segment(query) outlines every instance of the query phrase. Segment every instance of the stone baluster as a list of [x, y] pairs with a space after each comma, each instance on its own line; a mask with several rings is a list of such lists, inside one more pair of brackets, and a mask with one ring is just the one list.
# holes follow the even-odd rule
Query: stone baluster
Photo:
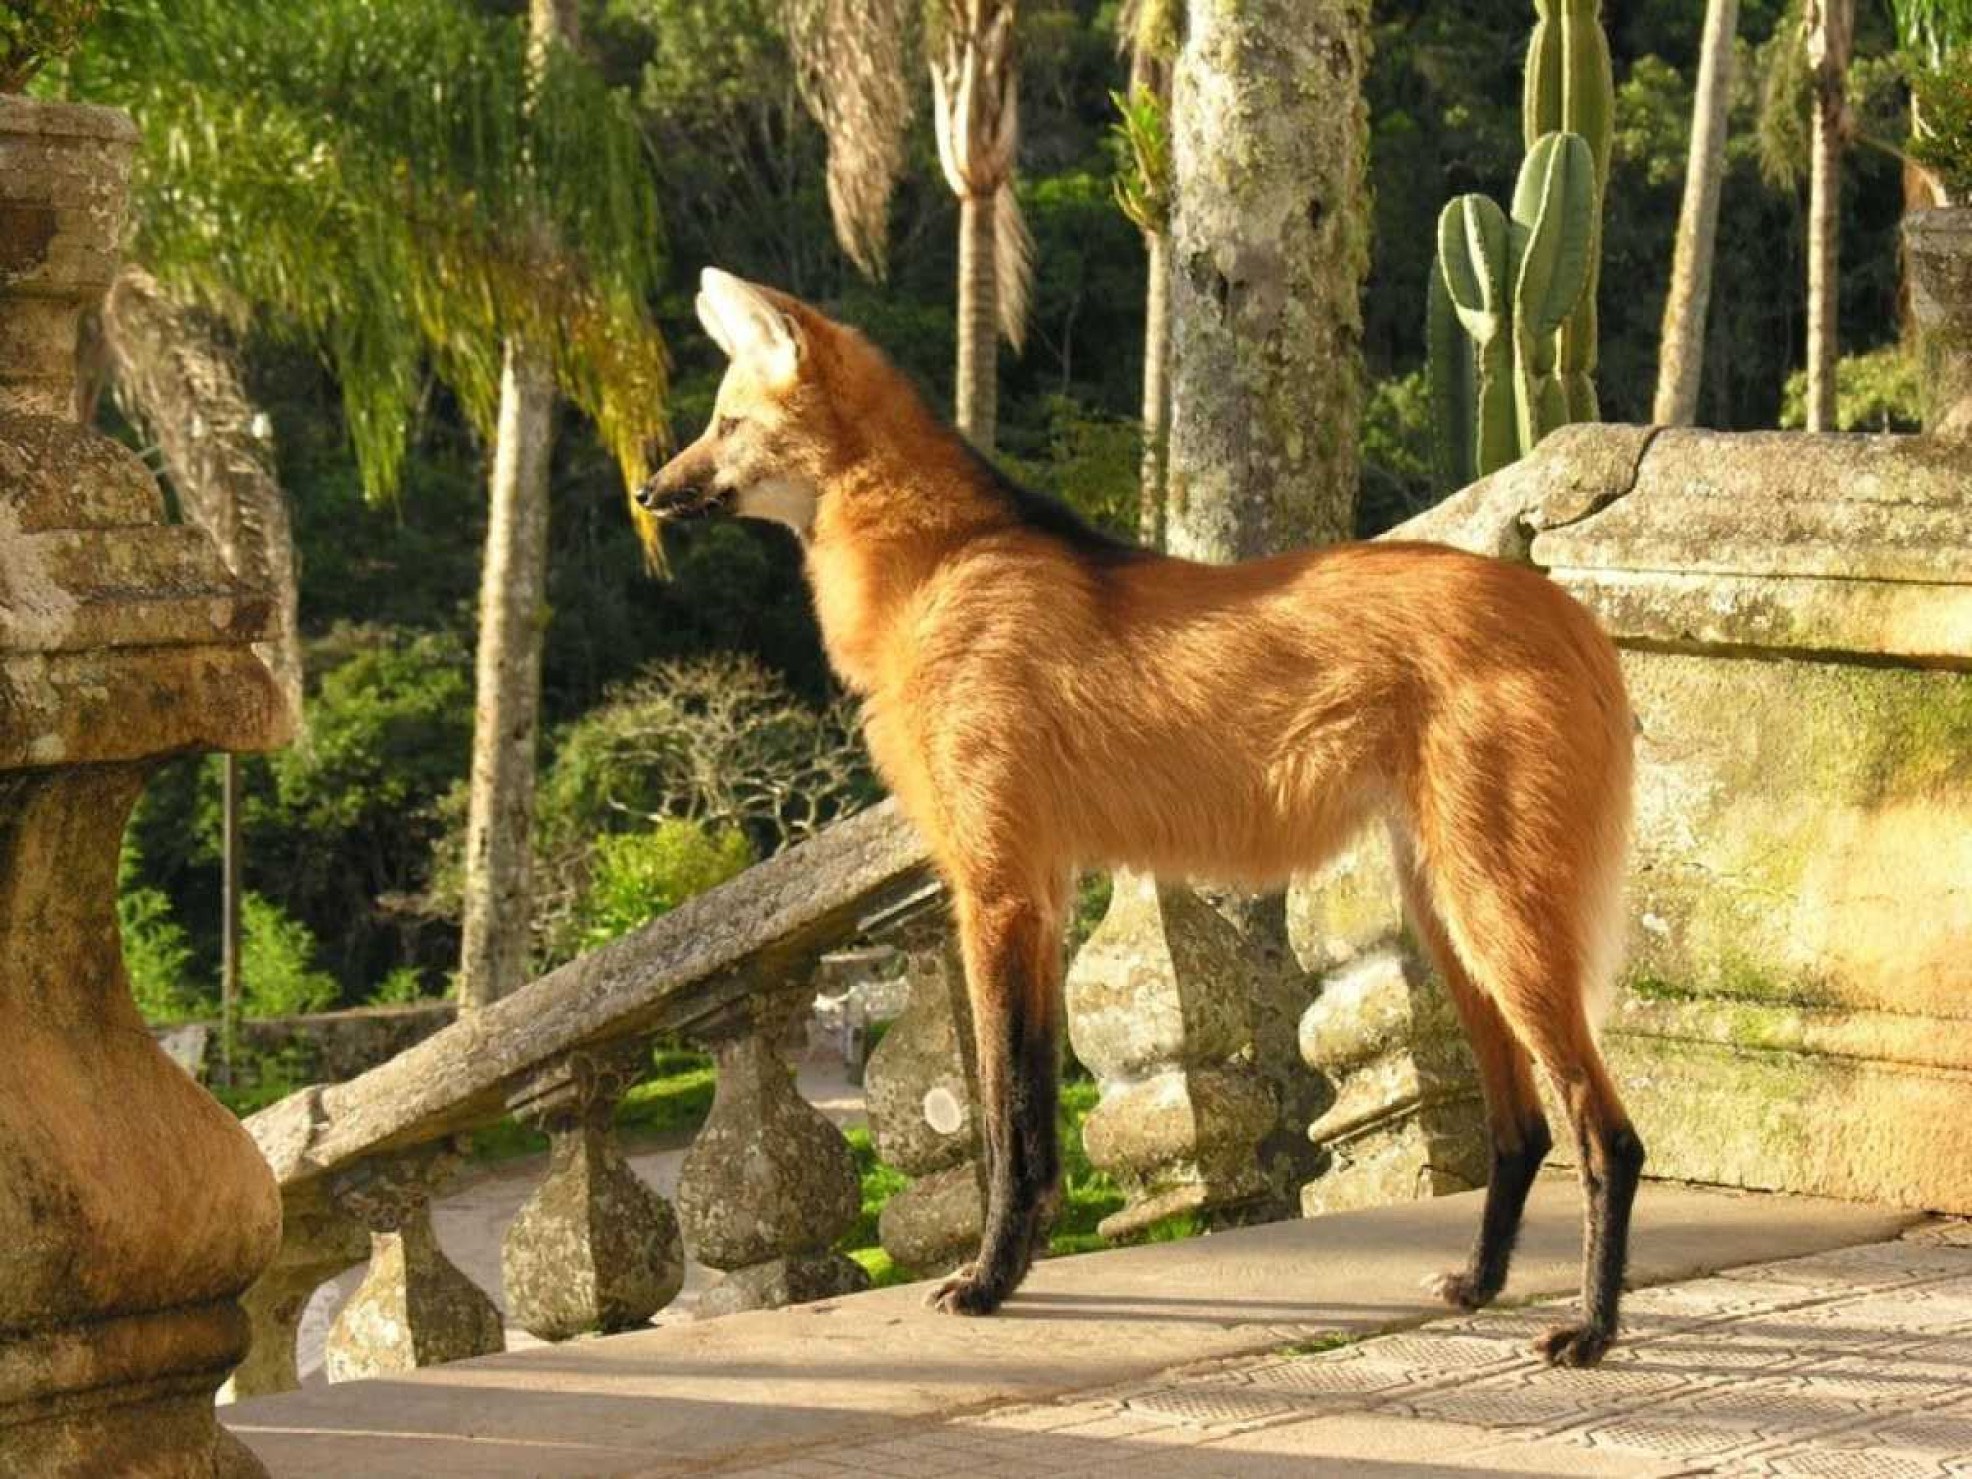
[[800, 1097], [778, 1043], [808, 1010], [813, 989], [755, 990], [721, 1018], [694, 1033], [716, 1056], [717, 1082], [713, 1108], [683, 1162], [677, 1196], [679, 1218], [692, 1256], [725, 1276], [698, 1301], [698, 1314], [709, 1316], [825, 1298], [866, 1288], [869, 1278], [860, 1266], [833, 1250], [860, 1213], [860, 1185], [852, 1153], [838, 1127]]
[[457, 1152], [443, 1145], [363, 1164], [333, 1176], [328, 1192], [336, 1208], [369, 1231], [369, 1272], [333, 1322], [325, 1352], [325, 1369], [331, 1382], [355, 1380], [499, 1352], [505, 1347], [501, 1314], [490, 1299], [449, 1260], [437, 1244], [429, 1208], [434, 1191], [457, 1165]]
[[366, 1231], [332, 1204], [319, 1178], [292, 1189], [283, 1196], [281, 1247], [274, 1261], [241, 1299], [253, 1332], [249, 1352], [221, 1393], [221, 1400], [234, 1400], [289, 1391], [298, 1387], [297, 1342], [300, 1322], [317, 1288], [368, 1258], [371, 1244]]
[[270, 626], [271, 603], [239, 585], [198, 530], [166, 524], [161, 493], [135, 454], [72, 420], [77, 316], [112, 280], [134, 127], [120, 112], [0, 95], [0, 1036], [7, 1056], [0, 1072], [0, 1468], [11, 1474], [249, 1475], [264, 1471], [214, 1420], [213, 1393], [245, 1351], [249, 1325], [237, 1301], [279, 1246], [280, 1200], [270, 1169], [238, 1122], [158, 1049], [131, 998], [115, 912], [118, 849], [131, 808], [161, 757], [204, 749], [264, 750], [285, 740], [290, 720], [277, 685], [249, 645]]
[[1275, 1094], [1254, 1062], [1250, 999], [1255, 969], [1238, 928], [1192, 888], [1160, 885], [1148, 875], [1118, 872], [1108, 911], [1068, 970], [1066, 998], [1070, 1038], [1076, 1055], [1101, 1080], [1102, 1100], [1084, 1124], [1084, 1145], [1091, 1161], [1117, 1178], [1128, 1196], [1127, 1205], [1100, 1225], [1105, 1237], [1126, 1236], [1179, 1213], [1238, 1214], [1268, 1197], [1259, 1150], [1279, 1119]]
[[942, 907], [916, 916], [892, 937], [907, 958], [908, 1003], [871, 1054], [865, 1072], [865, 1091], [875, 1147], [882, 1161], [915, 1179], [887, 1202], [878, 1220], [881, 1243], [897, 1265], [919, 1276], [945, 1272], [974, 1255], [983, 1227], [983, 1189], [973, 1040], [962, 965], [947, 913]]
[[1334, 1099], [1306, 1131], [1324, 1167], [1300, 1192], [1303, 1216], [1464, 1191], [1486, 1183], [1490, 1162], [1481, 1098], [1470, 1053], [1450, 999], [1405, 931], [1400, 893], [1388, 844], [1380, 837], [1367, 837], [1293, 892], [1290, 934], [1301, 963], [1321, 976], [1321, 992], [1300, 1020], [1300, 1055], [1333, 1086]]
[[512, 1222], [503, 1242], [503, 1277], [507, 1308], [513, 1321], [543, 1340], [565, 1340], [583, 1333], [609, 1333], [642, 1325], [676, 1296], [683, 1284], [684, 1254], [677, 1219], [668, 1203], [632, 1170], [621, 1151], [613, 1121], [618, 1104], [650, 1067], [649, 1048], [639, 1039], [573, 1052], [509, 1097], [515, 1115], [550, 1136], [550, 1163], [540, 1185]]

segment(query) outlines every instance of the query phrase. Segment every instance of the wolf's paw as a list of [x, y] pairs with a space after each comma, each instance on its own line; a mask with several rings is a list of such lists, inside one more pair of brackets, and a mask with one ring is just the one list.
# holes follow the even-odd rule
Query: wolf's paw
[[1611, 1333], [1586, 1325], [1558, 1327], [1549, 1331], [1535, 1341], [1533, 1349], [1550, 1365], [1583, 1368], [1597, 1365], [1613, 1340]]
[[925, 1300], [928, 1306], [944, 1314], [977, 1316], [991, 1314], [1002, 1300], [977, 1279], [974, 1265], [969, 1264], [961, 1268], [933, 1289]]
[[1466, 1272], [1454, 1271], [1425, 1278], [1424, 1285], [1425, 1290], [1446, 1304], [1463, 1310], [1478, 1310], [1490, 1303], [1494, 1296], [1480, 1288]]

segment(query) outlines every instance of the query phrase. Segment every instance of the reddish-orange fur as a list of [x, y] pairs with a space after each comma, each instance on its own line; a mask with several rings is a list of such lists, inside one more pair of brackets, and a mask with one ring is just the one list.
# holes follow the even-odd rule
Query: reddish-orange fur
[[[1373, 818], [1389, 823], [1420, 934], [1446, 976], [1475, 1045], [1500, 1155], [1546, 1150], [1529, 1058], [1551, 1076], [1578, 1126], [1591, 1193], [1627, 1123], [1595, 1047], [1586, 1003], [1608, 976], [1630, 807], [1632, 722], [1614, 649], [1583, 608], [1535, 571], [1423, 544], [1351, 545], [1220, 568], [1156, 556], [1113, 557], [1034, 525], [865, 340], [790, 299], [765, 295], [799, 345], [799, 375], [767, 385], [738, 357], [721, 393], [721, 417], [760, 434], [745, 455], [814, 491], [806, 561], [829, 659], [865, 704], [865, 734], [879, 772], [924, 833], [954, 893], [978, 1025], [988, 1119], [1008, 1118], [990, 1152], [1052, 1178], [1051, 1152], [1016, 1142], [1022, 1055], [1050, 1054], [1059, 1013], [1060, 933], [1073, 869], [1110, 863], [1265, 887], [1316, 866]], [[659, 477], [657, 499], [717, 481], [724, 459], [713, 431]], [[1024, 1255], [998, 1275], [974, 1269], [944, 1291], [951, 1308], [990, 1309], [1025, 1269]], [[1610, 1331], [1557, 1335], [1554, 1359], [1594, 1360]], [[1505, 1270], [1448, 1281], [1448, 1298], [1482, 1303]], [[1038, 1235], [1037, 1213], [1003, 1207], [1002, 1242]], [[1518, 1196], [1500, 1192], [1501, 1218], [1518, 1225]], [[1589, 1324], [1614, 1325], [1613, 1292]], [[1047, 1188], [995, 1187], [1016, 1203]]]

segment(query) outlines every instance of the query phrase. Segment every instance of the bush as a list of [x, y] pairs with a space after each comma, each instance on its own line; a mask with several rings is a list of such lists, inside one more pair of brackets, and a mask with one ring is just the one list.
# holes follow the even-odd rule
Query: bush
[[11, 0], [0, 8], [0, 93], [18, 93], [40, 69], [70, 51], [102, 7], [102, 0]]
[[121, 889], [116, 905], [124, 959], [134, 999], [146, 1021], [161, 1024], [198, 1019], [212, 1014], [215, 1004], [196, 989], [191, 980], [192, 953], [186, 930], [173, 918], [170, 900], [161, 889], [140, 886]]
[[[1837, 365], [1837, 427], [1844, 432], [1915, 432], [1921, 428], [1921, 409], [1915, 364], [1899, 345], [1891, 345], [1868, 353], [1841, 357]], [[1785, 386], [1780, 422], [1783, 427], [1797, 430], [1805, 425], [1806, 370], [1797, 370], [1790, 375]]]
[[1917, 112], [1924, 122], [1924, 132], [1911, 140], [1910, 154], [1940, 177], [1952, 201], [1964, 200], [1972, 190], [1972, 48], [1960, 48], [1951, 53], [1937, 71], [1918, 69], [1910, 79]]
[[370, 995], [369, 1001], [375, 1005], [407, 1005], [426, 1000], [422, 972], [415, 966], [405, 965], [392, 970]]
[[335, 978], [315, 968], [316, 942], [308, 928], [261, 895], [249, 891], [242, 896], [241, 995], [242, 1015], [254, 1017], [286, 1016], [326, 1010], [337, 1004], [339, 991]]
[[646, 832], [606, 835], [598, 840], [590, 860], [589, 879], [564, 927], [570, 956], [605, 944], [743, 871], [756, 860], [745, 836], [734, 828], [711, 829], [683, 819], [665, 819]]

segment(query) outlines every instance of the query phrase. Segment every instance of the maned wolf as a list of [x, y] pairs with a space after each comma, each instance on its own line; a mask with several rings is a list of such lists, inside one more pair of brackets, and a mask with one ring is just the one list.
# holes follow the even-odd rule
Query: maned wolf
[[1538, 1063], [1565, 1103], [1577, 1140], [1586, 1205], [1584, 1323], [1551, 1331], [1536, 1348], [1555, 1364], [1594, 1364], [1615, 1332], [1631, 1208], [1644, 1154], [1591, 1035], [1590, 1004], [1614, 973], [1631, 802], [1633, 724], [1613, 646], [1582, 607], [1535, 571], [1426, 544], [1350, 545], [1221, 567], [1164, 557], [1106, 539], [1060, 506], [1011, 484], [945, 426], [866, 339], [786, 295], [707, 269], [696, 310], [729, 360], [711, 426], [640, 491], [642, 505], [669, 519], [722, 511], [785, 523], [800, 538], [828, 659], [864, 704], [866, 739], [877, 769], [924, 836], [953, 893], [977, 1041], [990, 1198], [980, 1255], [932, 1296], [949, 1313], [988, 1314], [1018, 1286], [1054, 1211], [1059, 1173], [1056, 1121], [1062, 932], [1074, 868], [1108, 864], [1264, 886], [1318, 865], [1373, 816], [1388, 822], [1410, 917], [1456, 1000], [1482, 1075], [1493, 1162], [1478, 1239], [1466, 1267], [1432, 1284], [1451, 1305], [1476, 1309], [1500, 1292], [1532, 1179], [1552, 1143], [1531, 1070]]

